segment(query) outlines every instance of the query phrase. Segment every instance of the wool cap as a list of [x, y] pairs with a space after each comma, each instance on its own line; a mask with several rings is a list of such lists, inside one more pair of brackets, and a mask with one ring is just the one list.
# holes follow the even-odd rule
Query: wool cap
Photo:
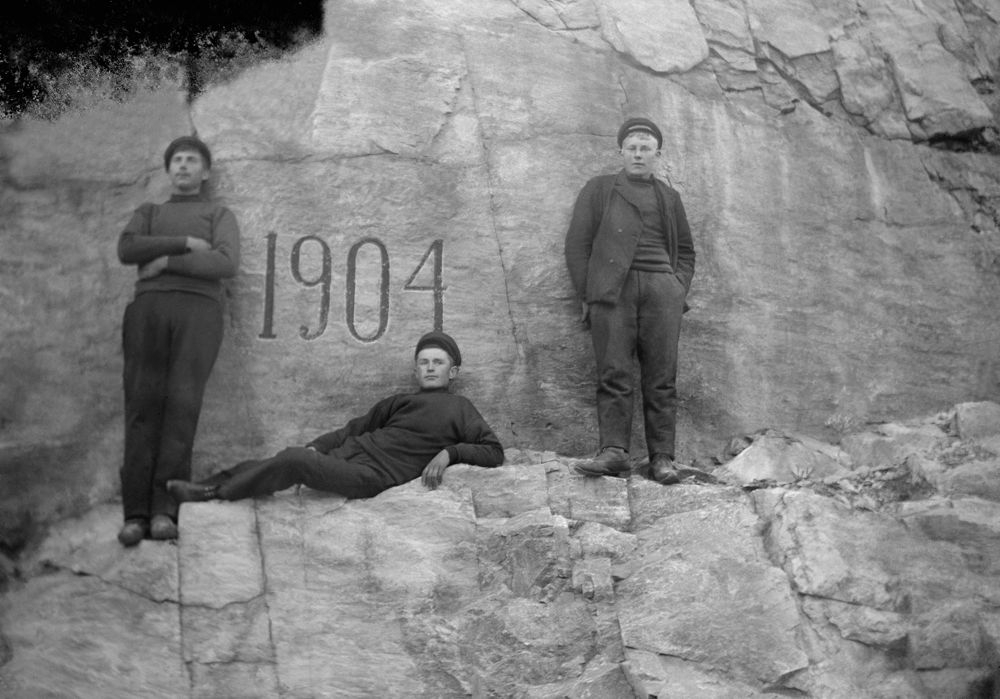
[[648, 119], [639, 117], [626, 120], [619, 129], [617, 136], [617, 142], [620, 149], [626, 137], [633, 133], [640, 132], [650, 133], [656, 139], [658, 148], [662, 147], [662, 135], [660, 130], [654, 122]]
[[165, 169], [169, 170], [169, 164], [175, 152], [182, 149], [198, 151], [205, 162], [206, 169], [211, 169], [211, 154], [207, 145], [195, 136], [182, 136], [172, 141], [167, 147], [164, 154], [164, 163]]
[[458, 346], [454, 339], [445, 333], [440, 331], [432, 331], [425, 334], [418, 340], [414, 354], [415, 357], [423, 349], [427, 347], [436, 347], [445, 351], [451, 358], [455, 366], [461, 365], [461, 356]]

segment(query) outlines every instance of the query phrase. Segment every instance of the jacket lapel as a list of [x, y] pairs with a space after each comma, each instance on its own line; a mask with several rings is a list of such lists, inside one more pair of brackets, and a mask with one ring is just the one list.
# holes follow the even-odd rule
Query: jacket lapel
[[616, 176], [613, 189], [626, 201], [637, 209], [639, 208], [638, 202], [633, 198], [631, 190], [628, 186], [627, 177], [624, 170], [621, 170]]

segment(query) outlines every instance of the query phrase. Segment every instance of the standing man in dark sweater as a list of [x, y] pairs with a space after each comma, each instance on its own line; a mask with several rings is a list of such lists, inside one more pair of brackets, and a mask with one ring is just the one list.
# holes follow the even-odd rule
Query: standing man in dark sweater
[[624, 166], [618, 174], [593, 177], [577, 197], [565, 243], [565, 256], [572, 281], [582, 305], [582, 321], [590, 326], [598, 373], [597, 400], [600, 446], [597, 457], [576, 467], [581, 473], [594, 476], [623, 474], [632, 468], [629, 456], [633, 403], [633, 360], [638, 357], [646, 442], [652, 478], [664, 484], [680, 481], [674, 462], [675, 446], [677, 349], [685, 300], [694, 273], [695, 253], [691, 233], [679, 194], [654, 176], [662, 148], [662, 135], [656, 124], [645, 118], [632, 118], [620, 127], [617, 139]]
[[176, 539], [178, 505], [166, 490], [167, 480], [190, 477], [192, 449], [206, 383], [215, 362], [223, 334], [222, 293], [221, 279], [233, 277], [238, 270], [240, 245], [238, 225], [231, 211], [203, 196], [202, 185], [210, 177], [211, 155], [205, 143], [189, 135], [172, 141], [164, 153], [164, 163], [173, 191], [168, 203], [140, 205], [117, 241], [120, 262], [139, 267], [134, 299], [126, 308], [123, 324], [125, 423], [125, 449], [121, 480], [125, 522], [117, 537], [124, 546], [133, 546], [148, 535], [155, 539]]
[[169, 490], [178, 501], [235, 500], [273, 493], [298, 484], [352, 498], [370, 498], [391, 487], [421, 477], [425, 486], [435, 488], [441, 483], [445, 469], [451, 464], [462, 463], [486, 467], [499, 466], [504, 459], [502, 446], [490, 427], [468, 399], [449, 392], [449, 384], [459, 373], [461, 357], [456, 341], [443, 332], [432, 331], [422, 336], [415, 347], [414, 375], [420, 389], [415, 393], [400, 394], [378, 401], [366, 415], [352, 419], [342, 428], [322, 435], [302, 447], [288, 447], [269, 459], [245, 461], [195, 484], [177, 479], [168, 483]]

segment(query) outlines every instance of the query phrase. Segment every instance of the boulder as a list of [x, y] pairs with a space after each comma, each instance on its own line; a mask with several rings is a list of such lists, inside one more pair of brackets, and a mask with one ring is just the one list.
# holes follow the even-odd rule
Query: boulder
[[768, 431], [762, 434], [753, 436], [752, 443], [735, 457], [713, 472], [714, 476], [724, 482], [743, 485], [759, 482], [775, 484], [785, 484], [803, 480], [835, 480], [850, 474], [851, 460], [846, 452], [807, 438], [800, 438]]

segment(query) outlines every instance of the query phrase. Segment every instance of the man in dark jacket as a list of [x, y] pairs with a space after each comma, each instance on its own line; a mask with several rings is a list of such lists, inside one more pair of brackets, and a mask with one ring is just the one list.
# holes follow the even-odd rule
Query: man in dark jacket
[[435, 488], [441, 483], [445, 469], [456, 462], [494, 468], [504, 461], [503, 447], [490, 427], [468, 399], [449, 391], [450, 382], [458, 375], [462, 357], [454, 339], [441, 331], [432, 331], [419, 338], [414, 355], [414, 374], [419, 391], [388, 397], [376, 403], [367, 414], [353, 419], [340, 429], [321, 435], [304, 446], [287, 448], [268, 459], [246, 461], [197, 483], [174, 479], [167, 483], [168, 490], [180, 502], [215, 500], [234, 500], [270, 494], [297, 484], [351, 498], [370, 498], [387, 489], [420, 477], [426, 487]]
[[691, 233], [679, 194], [654, 176], [661, 155], [662, 135], [656, 124], [646, 118], [632, 118], [623, 123], [617, 137], [624, 168], [616, 174], [595, 177], [586, 183], [577, 198], [565, 243], [565, 254], [572, 282], [582, 304], [582, 321], [590, 326], [598, 373], [597, 398], [600, 450], [596, 458], [576, 467], [586, 475], [617, 475], [632, 468], [628, 452], [630, 446], [633, 388], [633, 358], [638, 357], [645, 433], [652, 477], [663, 484], [679, 482], [674, 460], [675, 441], [677, 353], [682, 314], [694, 271], [695, 253]]

